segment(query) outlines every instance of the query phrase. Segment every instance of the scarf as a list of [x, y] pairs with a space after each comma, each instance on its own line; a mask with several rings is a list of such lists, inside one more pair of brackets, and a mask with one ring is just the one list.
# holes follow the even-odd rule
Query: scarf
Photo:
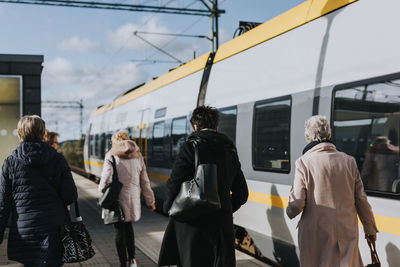
[[321, 141], [314, 141], [307, 144], [304, 148], [302, 153], [304, 156], [304, 154], [315, 146], [321, 143], [327, 142], [330, 143], [334, 144], [333, 143], [331, 140], [323, 140]]

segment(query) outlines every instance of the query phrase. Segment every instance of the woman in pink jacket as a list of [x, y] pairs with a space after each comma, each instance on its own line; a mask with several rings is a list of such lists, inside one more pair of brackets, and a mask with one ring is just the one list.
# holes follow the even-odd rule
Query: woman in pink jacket
[[357, 214], [362, 222], [367, 239], [375, 241], [377, 229], [371, 208], [367, 199], [356, 163], [354, 158], [342, 152], [337, 151], [335, 146], [331, 141], [331, 131], [327, 119], [322, 116], [313, 116], [305, 122], [305, 135], [307, 143], [302, 156], [296, 162], [294, 183], [290, 193], [289, 204], [286, 211], [289, 218], [293, 218], [302, 213], [298, 226], [298, 237], [301, 267], [327, 267], [338, 266], [359, 267], [363, 266], [358, 247], [358, 229]]
[[120, 130], [112, 136], [112, 148], [106, 155], [100, 182], [99, 187], [99, 191], [103, 192], [112, 181], [113, 172], [112, 161], [112, 156], [114, 156], [119, 180], [123, 185], [119, 197], [119, 202], [124, 214], [124, 220], [113, 224], [116, 231], [116, 246], [121, 266], [126, 266], [129, 258], [129, 267], [136, 267], [135, 255], [134, 234], [131, 222], [140, 220], [141, 214], [141, 193], [142, 191], [147, 207], [155, 211], [155, 202], [153, 192], [151, 188], [144, 161], [138, 147], [135, 142], [129, 139], [128, 131]]

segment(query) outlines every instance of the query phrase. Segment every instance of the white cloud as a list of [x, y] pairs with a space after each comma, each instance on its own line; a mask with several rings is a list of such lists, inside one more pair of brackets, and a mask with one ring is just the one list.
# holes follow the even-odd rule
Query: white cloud
[[[172, 60], [171, 58], [156, 49], [144, 41], [134, 35], [134, 31], [154, 33], [178, 33], [177, 30], [170, 29], [164, 25], [167, 25], [155, 17], [142, 17], [142, 25], [129, 23], [121, 26], [114, 31], [107, 31], [107, 39], [110, 45], [117, 49], [124, 48], [135, 50], [139, 52], [143, 55], [141, 59], [149, 57], [155, 59]], [[190, 43], [174, 36], [168, 36], [138, 33], [138, 35], [156, 46], [165, 50], [170, 54], [184, 62], [190, 61], [193, 56], [193, 51], [196, 51], [198, 56], [205, 51], [209, 50], [210, 45], [207, 41], [199, 40]]]
[[[132, 23], [124, 24], [114, 31], [107, 31], [107, 39], [110, 44], [116, 48], [120, 48], [122, 47], [135, 50], [144, 51], [149, 48], [149, 45], [135, 36], [134, 35], [134, 31], [165, 33], [172, 33], [168, 28], [164, 26], [158, 18], [145, 16], [141, 20], [141, 24], [134, 24]], [[167, 37], [158, 35], [144, 34], [139, 34], [144, 38], [155, 45], [159, 46], [171, 39], [173, 37]]]
[[54, 59], [43, 63], [44, 67], [42, 75], [43, 81], [43, 87], [51, 88], [54, 87], [63, 87], [75, 84], [75, 83], [79, 82], [79, 78], [82, 74], [82, 70], [75, 67], [71, 62], [66, 59], [61, 57], [58, 57]]
[[[62, 99], [72, 91], [67, 88], [74, 88], [79, 91], [79, 97], [90, 100], [96, 100], [96, 102], [104, 101], [108, 101], [122, 92], [129, 89], [146, 80], [148, 74], [137, 67], [135, 63], [130, 62], [118, 65], [110, 65], [100, 70], [95, 66], [85, 65], [87, 66], [78, 66], [74, 65], [67, 59], [59, 57], [44, 63], [43, 78], [43, 89], [58, 93], [53, 97]], [[103, 103], [95, 103], [98, 104], [105, 104]]]
[[[84, 107], [84, 121], [86, 122], [88, 117], [95, 107], [111, 102], [116, 96], [146, 80], [148, 76], [145, 72], [138, 68], [136, 64], [131, 62], [117, 65], [111, 65], [104, 69], [99, 70], [98, 67], [88, 65], [84, 66], [77, 66], [73, 64], [67, 59], [59, 57], [44, 63], [42, 91], [42, 100], [76, 100], [83, 99]], [[79, 114], [78, 110], [63, 109], [57, 109], [43, 108], [43, 117], [48, 123], [50, 130], [56, 130], [61, 133], [60, 140], [79, 138]], [[57, 120], [57, 125], [54, 121]], [[85, 128], [87, 123], [84, 123]]]
[[228, 34], [228, 33], [225, 29], [221, 28], [219, 30], [219, 43], [220, 45], [226, 42], [231, 40], [233, 37], [233, 32], [232, 34]]
[[89, 39], [75, 36], [73, 37], [64, 41], [58, 45], [58, 48], [63, 50], [70, 51], [74, 51], [82, 53], [94, 53], [103, 52], [103, 48], [102, 47], [99, 43], [90, 41]]

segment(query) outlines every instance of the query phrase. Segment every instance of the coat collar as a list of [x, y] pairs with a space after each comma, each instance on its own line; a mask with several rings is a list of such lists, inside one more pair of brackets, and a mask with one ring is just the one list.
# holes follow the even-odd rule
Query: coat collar
[[336, 146], [332, 143], [327, 142], [323, 142], [321, 143], [316, 145], [306, 152], [305, 155], [316, 151], [320, 152], [325, 151], [336, 151]]

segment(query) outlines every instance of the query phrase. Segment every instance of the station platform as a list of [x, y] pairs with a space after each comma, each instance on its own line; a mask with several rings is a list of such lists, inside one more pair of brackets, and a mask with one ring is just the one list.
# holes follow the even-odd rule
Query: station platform
[[[119, 266], [119, 262], [115, 246], [114, 239], [115, 235], [113, 226], [109, 225], [104, 225], [101, 216], [101, 210], [96, 203], [100, 195], [97, 189], [97, 184], [90, 180], [77, 174], [73, 173], [74, 180], [78, 189], [79, 199], [79, 206], [83, 220], [92, 238], [94, 247], [96, 254], [92, 259], [82, 263], [66, 264], [63, 266], [97, 266], [102, 267], [115, 266]], [[137, 222], [133, 223], [135, 235], [136, 257], [138, 267], [156, 267], [162, 240], [168, 221], [167, 217], [156, 212], [152, 212], [145, 207], [142, 207], [142, 218]], [[270, 266], [239, 251], [236, 251], [237, 267], [265, 267]], [[0, 246], [0, 266], [19, 267], [23, 265], [7, 260], [6, 246], [7, 247], [6, 233], [4, 242]]]

